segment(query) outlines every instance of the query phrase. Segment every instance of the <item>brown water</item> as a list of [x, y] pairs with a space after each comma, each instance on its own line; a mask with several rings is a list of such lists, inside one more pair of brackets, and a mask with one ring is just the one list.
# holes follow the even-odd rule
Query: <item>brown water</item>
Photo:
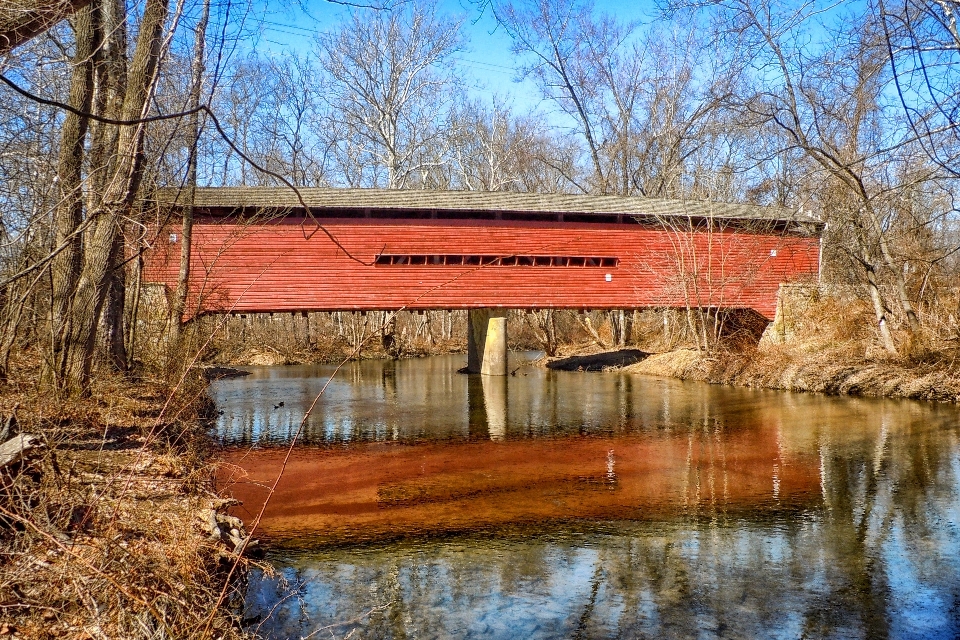
[[[270, 540], [273, 577], [255, 570], [249, 582], [245, 611], [251, 626], [269, 637], [458, 638], [960, 638], [960, 409], [950, 406], [749, 390], [607, 373], [560, 372], [523, 367], [506, 380], [457, 375], [463, 356], [391, 362], [367, 361], [348, 365], [331, 384], [310, 420], [265, 513], [259, 535]], [[211, 392], [223, 413], [216, 429], [227, 448], [220, 484], [245, 501], [238, 514], [248, 519], [259, 509], [304, 411], [332, 371], [332, 366], [255, 368], [249, 377], [217, 382]]]

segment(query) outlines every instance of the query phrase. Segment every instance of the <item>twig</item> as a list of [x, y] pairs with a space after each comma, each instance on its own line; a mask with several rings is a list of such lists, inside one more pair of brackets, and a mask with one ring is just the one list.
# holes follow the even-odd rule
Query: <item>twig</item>
[[0, 504], [0, 512], [13, 519], [18, 521], [27, 526], [69, 555], [100, 577], [104, 579], [126, 597], [141, 604], [148, 609], [160, 625], [162, 625], [169, 637], [176, 637], [175, 633], [170, 629], [163, 617], [150, 602], [135, 595], [129, 591], [115, 579], [108, 574], [102, 571], [68, 547], [55, 537], [39, 527], [32, 521], [8, 510]]

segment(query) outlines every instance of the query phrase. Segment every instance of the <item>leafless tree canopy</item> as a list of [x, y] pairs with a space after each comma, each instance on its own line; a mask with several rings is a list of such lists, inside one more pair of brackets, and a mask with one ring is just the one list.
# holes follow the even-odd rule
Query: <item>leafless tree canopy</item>
[[[0, 322], [0, 370], [7, 370], [10, 354], [28, 346], [42, 352], [47, 381], [59, 388], [82, 389], [95, 365], [126, 369], [136, 365], [141, 255], [157, 222], [140, 205], [155, 187], [222, 185], [364, 186], [639, 195], [774, 204], [813, 212], [828, 223], [823, 249], [825, 281], [858, 287], [874, 314], [872, 330], [891, 356], [922, 352], [955, 330], [959, 309], [935, 329], [924, 324], [944, 287], [955, 286], [960, 246], [956, 200], [960, 156], [957, 3], [951, 0], [874, 0], [856, 5], [742, 0], [667, 3], [650, 23], [627, 22], [579, 0], [484, 0], [475, 6], [493, 17], [512, 43], [517, 77], [532, 80], [540, 105], [518, 107], [505, 90], [488, 97], [467, 80], [466, 15], [451, 16], [431, 2], [393, 3], [373, 9], [341, 2], [342, 21], [313, 35], [313, 46], [284, 55], [261, 53], [247, 44], [262, 25], [255, 6], [241, 3], [98, 0], [90, 3], [54, 3], [38, 29], [50, 28], [41, 37], [6, 40], [0, 91]], [[0, 31], [24, 33], [34, 9], [0, 6]], [[178, 335], [184, 287], [171, 297], [169, 324]], [[189, 277], [189, 252], [184, 249], [181, 282]], [[181, 221], [189, 243], [189, 217]], [[48, 26], [67, 13], [71, 21]]]

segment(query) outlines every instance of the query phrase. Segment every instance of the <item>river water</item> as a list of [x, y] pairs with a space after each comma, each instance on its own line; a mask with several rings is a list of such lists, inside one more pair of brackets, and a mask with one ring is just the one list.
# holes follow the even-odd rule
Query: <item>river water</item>
[[[334, 377], [303, 428], [256, 533], [269, 542], [269, 572], [252, 571], [247, 590], [245, 615], [251, 629], [278, 638], [960, 638], [960, 410], [955, 406], [742, 389], [620, 374], [549, 371], [526, 365], [527, 354], [516, 356], [511, 377], [489, 378], [456, 374], [464, 356], [349, 363]], [[249, 377], [216, 382], [210, 391], [222, 414], [216, 432], [225, 447], [219, 485], [245, 502], [235, 513], [251, 523], [260, 510], [305, 412], [334, 369], [326, 366], [254, 367]]]

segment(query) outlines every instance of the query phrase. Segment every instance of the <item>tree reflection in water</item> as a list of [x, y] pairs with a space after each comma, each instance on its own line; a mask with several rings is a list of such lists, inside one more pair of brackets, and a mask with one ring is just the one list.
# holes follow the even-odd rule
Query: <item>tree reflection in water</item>
[[[760, 392], [611, 375], [534, 373], [519, 382], [509, 379], [506, 414], [493, 417], [503, 434], [482, 427], [499, 395], [469, 390], [467, 378], [445, 378], [446, 433], [427, 396], [433, 392], [399, 363], [379, 414], [366, 404], [350, 424], [336, 423], [337, 447], [325, 447], [315, 439], [310, 454], [319, 474], [335, 455], [353, 455], [366, 446], [426, 456], [440, 450], [508, 455], [514, 446], [542, 456], [542, 469], [559, 483], [568, 468], [561, 451], [599, 450], [601, 457], [567, 497], [568, 518], [542, 518], [537, 504], [552, 495], [550, 485], [504, 489], [510, 473], [487, 469], [510, 517], [492, 517], [495, 498], [481, 504], [463, 492], [418, 493], [426, 498], [376, 507], [377, 518], [402, 516], [416, 525], [402, 540], [351, 538], [350, 514], [341, 515], [336, 541], [278, 528], [270, 558], [282, 577], [251, 576], [246, 615], [263, 618], [261, 631], [275, 638], [299, 637], [331, 624], [321, 635], [396, 638], [499, 637], [960, 638], [960, 410], [917, 403]], [[276, 520], [328, 528], [334, 518], [303, 515], [329, 503], [308, 497], [289, 490]], [[457, 480], [457, 468], [437, 466], [433, 476], [392, 480], [432, 487]], [[437, 515], [476, 508], [475, 528], [463, 517], [450, 527]], [[607, 489], [607, 448], [616, 448], [616, 487]], [[426, 408], [417, 424], [403, 423], [416, 405]], [[343, 391], [355, 410], [361, 393], [355, 389]], [[326, 406], [326, 417], [345, 415], [338, 406]], [[627, 510], [618, 496], [629, 496], [636, 508]], [[538, 470], [521, 462], [514, 473]], [[243, 456], [273, 455], [270, 449]], [[234, 408], [236, 425], [246, 419]], [[291, 599], [285, 582], [298, 589]], [[643, 482], [659, 481], [656, 491]]]

